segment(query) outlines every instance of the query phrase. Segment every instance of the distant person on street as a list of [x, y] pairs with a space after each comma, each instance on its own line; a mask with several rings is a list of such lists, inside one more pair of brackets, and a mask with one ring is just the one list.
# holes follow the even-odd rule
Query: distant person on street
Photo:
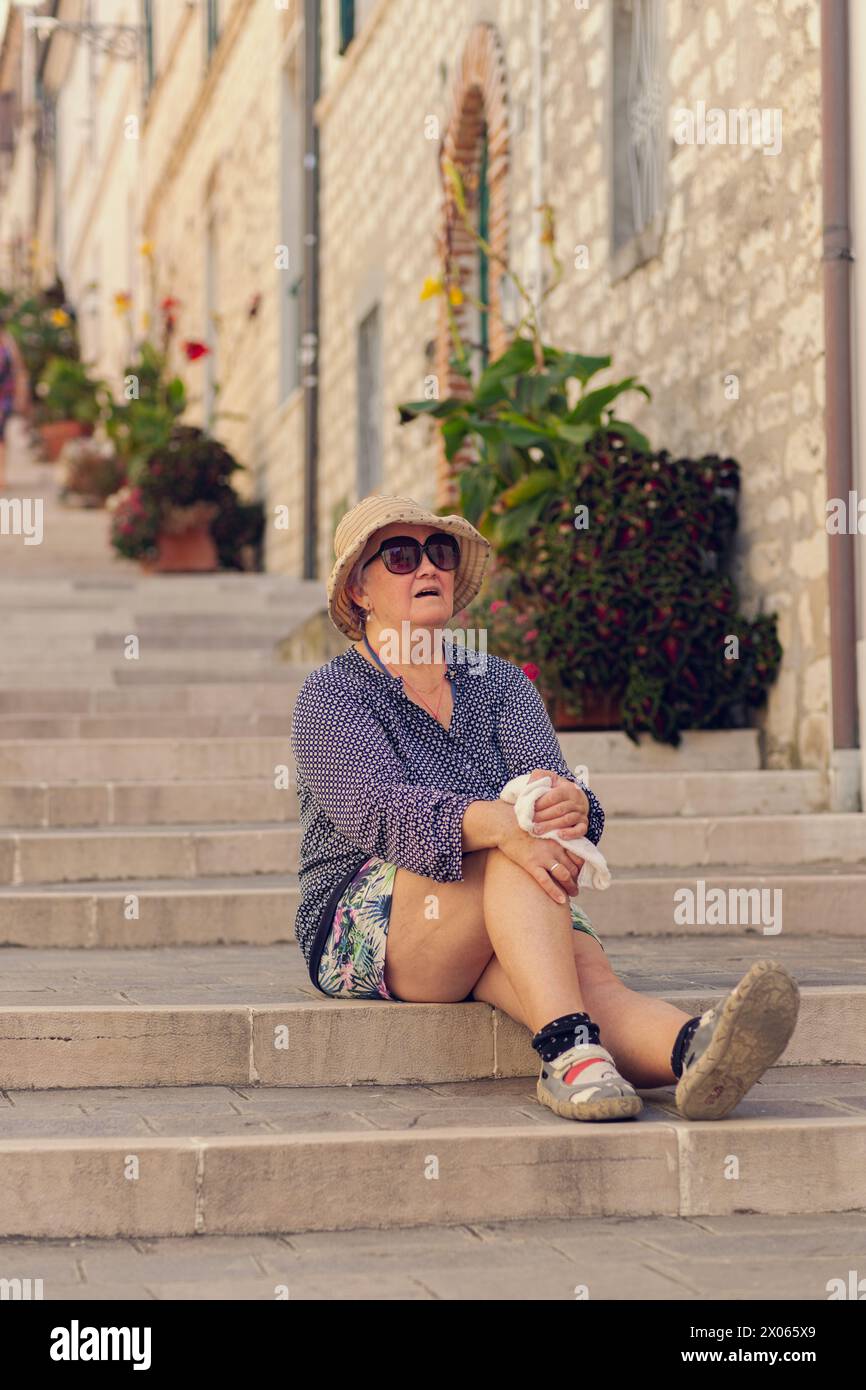
[[28, 417], [31, 409], [28, 376], [18, 345], [8, 328], [4, 311], [0, 308], [0, 490], [6, 487], [6, 439], [8, 422], [13, 413]]
[[353, 645], [307, 677], [295, 705], [292, 732], [301, 818], [300, 901], [295, 928], [313, 984], [328, 996], [413, 1002], [486, 1001], [527, 1026], [540, 1059], [537, 1099], [558, 1114], [575, 1120], [616, 1120], [638, 1115], [643, 1104], [636, 1090], [676, 1084], [677, 1107], [687, 1118], [724, 1118], [783, 1051], [796, 1023], [800, 991], [786, 970], [774, 961], [757, 961], [725, 1000], [698, 1017], [630, 988], [617, 978], [589, 919], [574, 902], [582, 859], [555, 842], [519, 828], [513, 806], [498, 797], [514, 776], [551, 774], [555, 785], [536, 802], [535, 827], [598, 843], [605, 817], [596, 796], [569, 771], [536, 686], [517, 665], [485, 651], [483, 668], [444, 633], [480, 589], [490, 545], [464, 517], [435, 515], [407, 498], [370, 496], [349, 511], [338, 524], [327, 600], [331, 619]]

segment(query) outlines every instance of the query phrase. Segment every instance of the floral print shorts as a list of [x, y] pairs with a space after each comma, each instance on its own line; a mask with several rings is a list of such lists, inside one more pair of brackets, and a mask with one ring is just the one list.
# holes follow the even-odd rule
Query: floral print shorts
[[[397, 866], [374, 856], [361, 866], [343, 894], [335, 911], [331, 928], [325, 940], [318, 969], [318, 987], [326, 994], [337, 997], [380, 998], [401, 1002], [389, 991], [384, 978], [385, 954], [392, 895]], [[575, 899], [570, 899], [573, 929], [589, 934], [604, 948], [585, 913], [578, 907]]]

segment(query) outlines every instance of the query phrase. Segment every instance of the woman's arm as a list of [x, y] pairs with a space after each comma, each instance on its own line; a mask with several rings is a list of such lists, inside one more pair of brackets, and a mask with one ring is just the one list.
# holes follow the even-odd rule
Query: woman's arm
[[[350, 692], [332, 689], [309, 677], [301, 690], [293, 712], [292, 745], [296, 763], [318, 804], [343, 836], [366, 853], [443, 883], [463, 879], [463, 823], [466, 810], [478, 799], [439, 788], [408, 783], [404, 769], [376, 716]], [[489, 832], [473, 818], [472, 833], [484, 835]]]
[[511, 778], [542, 769], [553, 772], [582, 789], [589, 803], [587, 838], [597, 844], [603, 832], [605, 819], [601, 804], [585, 783], [579, 781], [566, 764], [544, 703], [536, 687], [520, 668], [514, 667], [512, 686], [499, 719], [498, 738]]

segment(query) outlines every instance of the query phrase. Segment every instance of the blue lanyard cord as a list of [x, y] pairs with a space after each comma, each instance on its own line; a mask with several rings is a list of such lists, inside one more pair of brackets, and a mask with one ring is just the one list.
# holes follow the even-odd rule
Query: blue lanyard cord
[[393, 679], [392, 675], [384, 665], [377, 654], [372, 647], [367, 637], [366, 632], [363, 632], [363, 641], [368, 651], [376, 663], [382, 671]]

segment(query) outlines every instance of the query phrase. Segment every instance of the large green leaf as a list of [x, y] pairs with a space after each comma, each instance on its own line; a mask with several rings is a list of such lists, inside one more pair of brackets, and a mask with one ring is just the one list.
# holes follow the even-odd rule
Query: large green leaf
[[607, 421], [605, 429], [614, 430], [622, 436], [626, 443], [643, 453], [647, 454], [651, 453], [651, 446], [647, 437], [628, 422], [612, 418]]
[[398, 406], [400, 417], [400, 423], [406, 423], [420, 415], [426, 414], [431, 415], [435, 418], [446, 418], [466, 407], [466, 402], [454, 397], [448, 397], [442, 400], [434, 399], [404, 403]]
[[501, 493], [500, 500], [509, 509], [523, 505], [530, 500], [543, 494], [548, 493], [557, 486], [558, 480], [557, 474], [549, 468], [545, 468], [532, 471]]
[[470, 430], [469, 421], [462, 415], [456, 415], [443, 421], [441, 428], [445, 447], [446, 458], [452, 461]]
[[525, 540], [530, 527], [536, 524], [548, 503], [548, 496], [546, 492], [531, 499], [521, 506], [513, 508], [497, 518], [495, 537], [499, 544], [504, 547], [514, 546]]
[[473, 525], [477, 525], [478, 521], [488, 509], [496, 494], [498, 486], [496, 478], [488, 471], [478, 466], [469, 466], [458, 475], [460, 491], [461, 512]]
[[586, 421], [600, 421], [602, 411], [609, 403], [628, 390], [640, 390], [649, 400], [651, 394], [645, 386], [637, 382], [637, 378], [633, 376], [588, 393], [582, 397], [566, 418], [568, 423], [576, 424]]
[[[611, 356], [587, 356], [575, 353], [563, 353], [559, 352], [551, 366], [550, 376], [558, 382], [562, 382], [572, 377], [580, 380], [583, 385], [594, 375], [605, 368], [611, 366]], [[547, 352], [544, 358], [547, 362]]]
[[509, 384], [512, 379], [527, 371], [532, 365], [534, 356], [531, 342], [527, 339], [517, 338], [504, 353], [484, 370], [480, 377], [471, 403], [474, 410], [484, 410], [502, 400], [510, 399], [512, 393]]

